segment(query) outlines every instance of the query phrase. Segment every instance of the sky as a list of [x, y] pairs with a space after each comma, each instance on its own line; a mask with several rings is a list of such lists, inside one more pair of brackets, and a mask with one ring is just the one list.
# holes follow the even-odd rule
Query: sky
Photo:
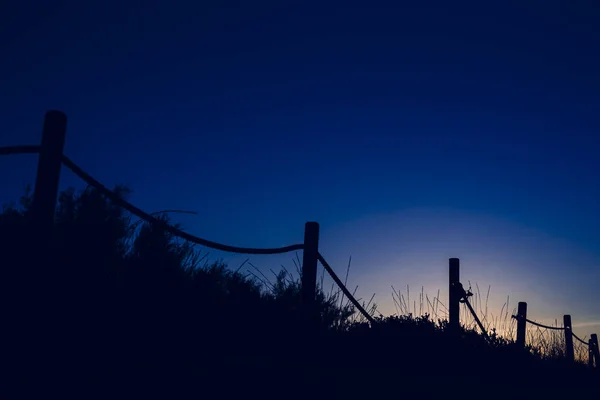
[[[54, 1], [12, 0], [0, 12], [0, 145], [39, 144], [44, 113], [52, 108], [64, 111], [68, 118], [65, 154], [108, 187], [124, 183], [134, 190], [130, 200], [143, 210], [184, 209], [198, 212], [194, 216], [173, 215], [190, 233], [214, 241], [244, 247], [275, 247], [302, 242], [305, 221], [321, 223], [320, 251], [342, 277], [352, 256], [348, 285], [367, 301], [374, 292], [381, 313], [395, 313], [390, 289], [421, 291], [447, 298], [448, 257], [461, 258], [461, 281], [491, 289], [490, 307], [497, 315], [504, 302], [528, 301], [530, 318], [547, 323], [571, 313], [578, 336], [600, 331], [600, 205], [599, 110], [600, 102], [600, 6], [594, 1], [500, 1], [496, 2], [302, 1]], [[35, 155], [0, 157], [1, 202], [16, 199], [35, 178]], [[283, 265], [292, 270], [294, 253], [281, 256], [251, 256], [251, 262], [267, 274]], [[237, 267], [246, 257], [210, 251], [210, 256]], [[82, 187], [82, 182], [66, 169], [61, 176], [61, 187]]]

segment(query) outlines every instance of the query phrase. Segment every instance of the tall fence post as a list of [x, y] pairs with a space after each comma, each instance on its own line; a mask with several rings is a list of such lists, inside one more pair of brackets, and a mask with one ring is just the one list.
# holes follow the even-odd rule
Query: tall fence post
[[316, 291], [317, 268], [318, 258], [319, 224], [316, 222], [308, 222], [305, 224], [304, 243], [303, 255], [302, 276], [301, 282], [302, 284], [302, 301], [305, 312], [312, 314], [314, 310]]
[[526, 343], [526, 333], [527, 303], [525, 302], [518, 302], [517, 321], [517, 336], [516, 343], [519, 348], [524, 348]]
[[458, 290], [458, 285], [460, 282], [460, 262], [458, 258], [450, 258], [449, 261], [449, 328], [454, 332], [458, 332], [460, 325], [460, 294]]
[[591, 340], [593, 343], [592, 350], [594, 358], [595, 364], [596, 369], [600, 369], [600, 354], [598, 340], [597, 334], [591, 334]]
[[36, 233], [39, 246], [47, 246], [51, 238], [53, 227], [55, 209], [56, 205], [62, 160], [63, 150], [65, 139], [67, 118], [65, 114], [59, 111], [51, 110], [45, 114], [40, 150], [38, 160], [37, 174], [33, 196], [32, 209], [32, 221], [35, 233]]
[[594, 359], [593, 344], [593, 340], [590, 338], [588, 341], [588, 366], [590, 369], [594, 367]]
[[36, 267], [36, 272], [26, 286], [28, 300], [26, 304], [29, 320], [25, 329], [35, 332], [53, 324], [61, 329], [35, 339], [35, 343], [29, 351], [36, 355], [41, 360], [49, 360], [54, 359], [58, 356], [56, 349], [64, 349], [63, 333], [69, 329], [65, 327], [65, 322], [70, 320], [61, 300], [66, 297], [61, 288], [56, 285], [63, 271], [52, 268], [45, 264], [54, 265], [49, 251], [54, 227], [54, 220], [66, 130], [67, 119], [65, 114], [59, 111], [51, 110], [46, 112], [43, 125], [42, 135], [38, 158], [37, 172], [31, 208], [30, 220], [33, 246], [34, 250], [30, 253], [32, 265]]
[[573, 337], [571, 317], [570, 315], [563, 315], [563, 322], [565, 338], [566, 353], [566, 357], [568, 361], [573, 362], [574, 360], [574, 356]]

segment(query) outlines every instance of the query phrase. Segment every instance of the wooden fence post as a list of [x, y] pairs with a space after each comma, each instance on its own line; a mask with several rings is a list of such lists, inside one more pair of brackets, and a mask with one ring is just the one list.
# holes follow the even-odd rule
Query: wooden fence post
[[303, 255], [302, 276], [301, 282], [302, 284], [302, 303], [303, 307], [307, 313], [313, 313], [314, 310], [316, 291], [317, 267], [318, 259], [319, 223], [315, 222], [308, 222], [305, 224], [304, 243]]
[[62, 287], [57, 287], [56, 283], [62, 281], [60, 277], [62, 272], [60, 268], [53, 268], [54, 263], [49, 252], [53, 233], [55, 212], [65, 136], [67, 119], [65, 114], [59, 111], [50, 110], [45, 114], [40, 148], [38, 158], [37, 172], [31, 208], [30, 218], [32, 249], [30, 262], [35, 270], [25, 289], [29, 300], [26, 306], [29, 320], [27, 329], [34, 331], [39, 331], [49, 326], [62, 327], [36, 338], [35, 343], [30, 351], [42, 360], [56, 358], [55, 348], [64, 348], [65, 342], [61, 341], [65, 330], [66, 313], [61, 300], [64, 296]]
[[32, 204], [32, 220], [34, 231], [37, 235], [38, 245], [44, 247], [48, 245], [52, 234], [62, 160], [63, 150], [65, 139], [67, 118], [65, 114], [59, 111], [51, 110], [45, 114], [40, 150], [38, 160], [37, 174], [36, 178]]
[[460, 282], [460, 262], [458, 258], [450, 258], [449, 261], [449, 327], [451, 331], [458, 332], [460, 325], [460, 294], [457, 289]]
[[516, 343], [519, 348], [524, 348], [526, 343], [526, 329], [527, 307], [527, 302], [519, 302], [518, 305], [517, 318], [518, 316], [517, 323], [517, 336]]
[[588, 341], [588, 366], [590, 369], [594, 367], [594, 357], [593, 346], [594, 344], [592, 339], [590, 338]]
[[574, 360], [574, 356], [573, 337], [572, 328], [571, 315], [563, 315], [563, 322], [565, 338], [566, 353], [566, 357], [568, 361], [573, 362]]
[[592, 351], [594, 356], [595, 364], [596, 369], [600, 369], [600, 354], [598, 340], [597, 334], [591, 334], [591, 339], [593, 343]]

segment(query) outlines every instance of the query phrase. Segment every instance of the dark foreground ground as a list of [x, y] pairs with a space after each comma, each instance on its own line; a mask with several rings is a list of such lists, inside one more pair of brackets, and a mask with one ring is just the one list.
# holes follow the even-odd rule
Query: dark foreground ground
[[172, 399], [181, 398], [210, 399], [374, 399], [402, 398], [437, 399], [443, 398], [508, 399], [518, 398], [538, 399], [600, 399], [600, 374], [583, 366], [574, 367], [561, 362], [543, 362], [512, 350], [502, 351], [484, 349], [459, 339], [441, 338], [432, 343], [408, 337], [403, 340], [392, 335], [371, 332], [358, 335], [331, 335], [315, 337], [305, 344], [299, 343], [300, 336], [271, 338], [253, 342], [241, 332], [235, 345], [223, 346], [223, 340], [190, 352], [187, 357], [174, 357], [166, 353], [161, 356], [150, 344], [140, 353], [126, 355], [123, 347], [117, 352], [97, 344], [100, 351], [94, 352], [81, 347], [76, 354], [72, 348], [54, 349], [51, 357], [42, 357], [30, 364], [23, 363], [5, 376], [6, 398], [111, 398], [139, 399], [146, 398]]

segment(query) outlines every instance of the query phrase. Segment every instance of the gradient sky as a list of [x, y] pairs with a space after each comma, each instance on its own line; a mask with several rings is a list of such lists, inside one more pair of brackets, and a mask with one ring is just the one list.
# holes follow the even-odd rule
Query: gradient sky
[[[530, 317], [548, 323], [570, 312], [579, 336], [600, 331], [600, 179], [599, 137], [600, 83], [600, 5], [595, 1], [354, 2], [268, 1], [16, 1], [0, 10], [0, 145], [38, 144], [45, 110], [60, 109], [69, 116], [65, 154], [106, 185], [128, 184], [134, 191], [131, 201], [146, 211], [174, 208], [198, 211], [198, 216], [176, 216], [191, 234], [237, 246], [272, 247], [301, 242], [305, 220], [321, 222], [321, 252], [342, 276], [349, 256], [353, 257], [349, 286], [359, 285], [359, 297], [368, 298], [374, 293], [383, 313], [394, 312], [390, 285], [417, 292], [423, 284], [430, 296], [447, 287], [447, 258], [461, 257], [463, 281], [492, 286], [491, 305], [496, 312], [509, 295], [513, 306], [519, 301], [528, 301]], [[35, 156], [0, 157], [1, 201], [15, 200], [35, 177]], [[292, 255], [250, 258], [263, 271], [292, 265]], [[82, 185], [68, 170], [62, 176], [62, 187]], [[237, 266], [245, 257], [210, 252]]]

